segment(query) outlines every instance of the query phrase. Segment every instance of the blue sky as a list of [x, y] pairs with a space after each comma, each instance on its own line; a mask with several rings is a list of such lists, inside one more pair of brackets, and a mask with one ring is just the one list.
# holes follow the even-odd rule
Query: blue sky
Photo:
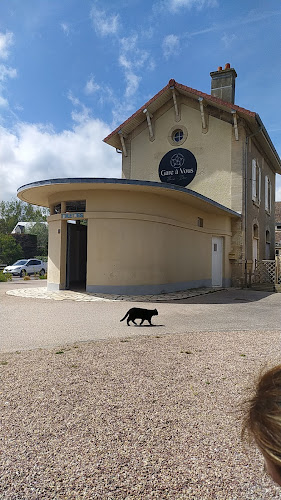
[[[235, 104], [259, 113], [280, 156], [281, 152], [281, 5], [280, 0], [169, 0], [40, 0], [0, 0], [0, 168], [2, 181], [0, 199], [8, 200], [16, 196], [17, 188], [26, 183], [49, 178], [85, 176], [102, 177], [121, 177], [121, 159], [114, 149], [102, 142], [103, 138], [168, 83], [170, 79], [210, 94], [210, 72], [229, 62], [237, 71]], [[277, 199], [281, 201], [281, 176], [277, 178]]]

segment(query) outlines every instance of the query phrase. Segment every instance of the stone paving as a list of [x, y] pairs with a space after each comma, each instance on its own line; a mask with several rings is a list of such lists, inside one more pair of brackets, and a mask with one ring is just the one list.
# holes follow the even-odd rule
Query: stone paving
[[8, 290], [6, 294], [14, 296], [26, 298], [47, 299], [60, 301], [67, 300], [87, 302], [98, 301], [113, 301], [146, 302], [162, 302], [174, 300], [179, 300], [206, 294], [222, 290], [224, 288], [200, 288], [171, 293], [165, 293], [157, 295], [141, 295], [135, 296], [121, 295], [97, 294], [75, 291], [65, 290], [53, 291], [49, 291], [45, 288], [39, 287], [41, 288], [18, 289]]

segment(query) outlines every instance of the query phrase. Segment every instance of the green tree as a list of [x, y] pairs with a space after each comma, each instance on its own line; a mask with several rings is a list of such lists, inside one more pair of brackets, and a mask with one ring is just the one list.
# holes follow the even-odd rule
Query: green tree
[[41, 256], [47, 256], [48, 254], [48, 227], [44, 224], [43, 224], [39, 222], [35, 223], [33, 227], [26, 228], [25, 233], [28, 234], [32, 234], [37, 236], [37, 254]]
[[21, 246], [17, 244], [13, 236], [12, 235], [0, 234], [0, 262], [7, 265], [11, 265], [12, 264], [17, 260], [23, 257], [23, 252]]
[[19, 221], [35, 222], [46, 221], [49, 214], [49, 210], [45, 208], [39, 207], [34, 206], [16, 199], [12, 199], [11, 201], [0, 201], [0, 233], [9, 235]]

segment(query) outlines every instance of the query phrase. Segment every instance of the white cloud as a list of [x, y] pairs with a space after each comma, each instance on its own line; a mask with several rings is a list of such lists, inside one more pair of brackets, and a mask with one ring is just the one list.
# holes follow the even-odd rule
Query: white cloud
[[176, 35], [170, 34], [165, 37], [162, 44], [163, 53], [165, 58], [168, 59], [170, 56], [179, 54], [180, 46], [179, 41], [179, 37]]
[[108, 14], [104, 11], [99, 9], [95, 6], [91, 9], [90, 16], [92, 20], [94, 28], [97, 34], [104, 36], [116, 34], [119, 30], [120, 26], [120, 18], [119, 14], [113, 15]]
[[135, 34], [129, 37], [125, 37], [120, 39], [120, 54], [119, 61], [121, 65], [129, 69], [138, 69], [142, 68], [149, 59], [149, 55], [148, 51], [139, 48], [138, 46], [139, 42], [139, 38], [137, 34]]
[[154, 15], [159, 15], [159, 12], [166, 12], [168, 11], [174, 13], [178, 13], [184, 8], [190, 9], [194, 8], [200, 11], [205, 8], [214, 7], [218, 7], [218, 0], [158, 0], [153, 6]]
[[73, 95], [71, 91], [69, 91], [67, 97], [71, 102], [74, 106], [79, 106], [81, 104], [80, 100]]
[[89, 80], [87, 82], [85, 86], [84, 92], [88, 95], [94, 94], [96, 91], [100, 89], [100, 86], [94, 81], [94, 77], [92, 75]]
[[127, 70], [130, 70], [132, 66], [132, 64], [131, 62], [125, 54], [120, 54], [119, 59], [119, 63], [121, 67]]
[[14, 36], [12, 32], [1, 33], [0, 31], [0, 58], [3, 59], [7, 59], [9, 55], [9, 50], [10, 46], [14, 43]]
[[234, 41], [237, 40], [237, 36], [234, 34], [230, 34], [224, 33], [224, 34], [221, 39], [224, 44], [225, 47], [228, 48], [229, 48]]
[[2, 96], [0, 94], [0, 108], [3, 107], [1, 108], [6, 107], [8, 107], [8, 103], [7, 99], [6, 99]]
[[70, 32], [70, 25], [68, 23], [62, 22], [60, 25], [60, 26], [62, 30], [66, 36], [69, 36]]
[[[277, 11], [262, 11], [264, 12], [251, 11], [243, 17], [238, 17], [230, 20], [227, 24], [228, 30], [237, 28], [242, 25], [246, 25], [260, 22], [271, 17], [280, 16], [281, 14], [281, 10]], [[208, 27], [195, 31], [191, 32], [187, 32], [182, 35], [183, 37], [192, 38], [192, 37], [208, 33], [217, 32], [222, 32], [225, 28], [225, 23], [214, 23]], [[234, 41], [234, 35], [229, 36], [225, 35], [225, 42], [230, 41], [231, 36]]]
[[73, 95], [71, 91], [69, 91], [67, 96], [68, 98], [72, 103], [75, 108], [72, 112], [71, 116], [74, 122], [78, 123], [82, 123], [87, 121], [91, 119], [91, 112], [90, 108], [86, 107], [80, 100]]
[[[3, 96], [3, 92], [5, 88], [4, 83], [10, 78], [15, 78], [17, 75], [17, 69], [9, 67], [4, 64], [0, 64], [0, 107], [3, 108], [3, 107], [8, 108], [9, 106], [8, 100]], [[0, 32], [0, 59], [7, 59], [9, 55], [9, 47], [13, 44], [14, 40], [14, 35], [10, 32], [6, 32], [5, 34]]]
[[134, 95], [138, 89], [141, 78], [142, 77], [138, 76], [132, 72], [127, 72], [125, 75], [126, 80], [127, 84], [125, 93], [125, 97], [128, 98]]
[[147, 70], [154, 70], [154, 63], [150, 56], [149, 52], [138, 47], [139, 42], [139, 38], [137, 34], [133, 34], [133, 35], [129, 37], [125, 37], [120, 39], [120, 48], [119, 63], [124, 72], [126, 83], [125, 97], [132, 97], [137, 91], [139, 87], [140, 82], [142, 78], [137, 73], [144, 68]]
[[120, 155], [117, 155], [115, 149], [103, 143], [102, 139], [110, 133], [109, 126], [99, 119], [91, 119], [77, 124], [72, 128], [57, 134], [53, 130], [51, 126], [45, 126], [38, 124], [18, 123], [14, 131], [10, 131], [0, 126], [0, 153], [1, 175], [5, 180], [5, 184], [1, 186], [0, 199], [10, 199], [16, 195], [17, 188], [27, 183], [51, 178], [68, 177], [121, 177], [121, 162]]
[[217, 0], [169, 0], [166, 4], [170, 11], [175, 12], [179, 11], [182, 7], [185, 7], [190, 9], [194, 7], [200, 10], [206, 7], [216, 7], [218, 4]]
[[17, 70], [13, 68], [8, 67], [3, 64], [0, 64], [0, 81], [2, 81], [2, 82], [8, 78], [15, 78], [17, 75]]

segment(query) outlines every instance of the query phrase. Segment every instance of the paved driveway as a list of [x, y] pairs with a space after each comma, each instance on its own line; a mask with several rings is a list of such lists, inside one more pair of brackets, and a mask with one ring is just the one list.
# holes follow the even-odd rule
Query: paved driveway
[[26, 298], [7, 295], [7, 290], [37, 287], [46, 287], [46, 281], [15, 282], [9, 283], [0, 283], [0, 299], [1, 303], [0, 318], [1, 325], [0, 342], [0, 352], [6, 352], [38, 348], [59, 346], [70, 343], [113, 338], [125, 338], [130, 336], [151, 334], [152, 327], [143, 325], [142, 327], [128, 327], [125, 322], [119, 322], [129, 308], [135, 306], [158, 309], [159, 315], [152, 319], [156, 325], [153, 329], [154, 334], [183, 333], [191, 332], [210, 331], [280, 330], [281, 318], [281, 294], [235, 289], [226, 290], [186, 299], [151, 302], [109, 301], [96, 301], [92, 302], [65, 300], [60, 301], [35, 298]]

